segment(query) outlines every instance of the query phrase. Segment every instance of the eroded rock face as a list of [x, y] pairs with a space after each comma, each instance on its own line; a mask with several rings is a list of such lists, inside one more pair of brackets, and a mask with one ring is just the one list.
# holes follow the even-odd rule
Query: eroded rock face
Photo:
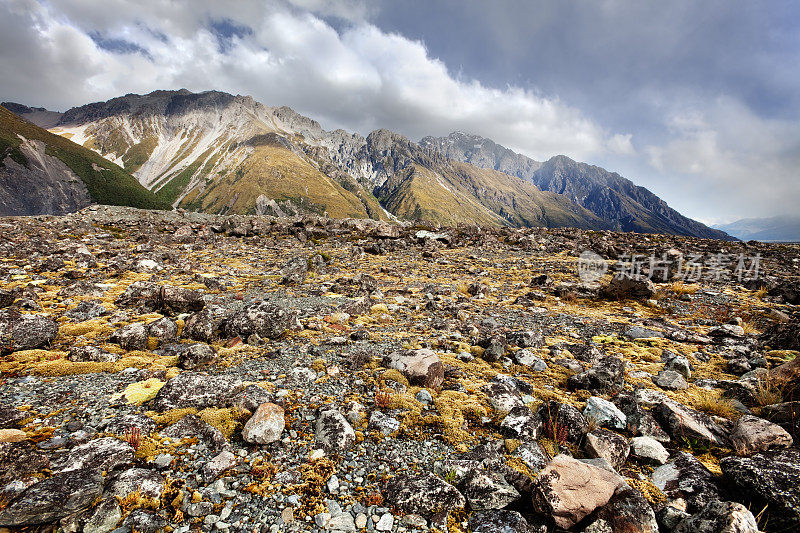
[[542, 470], [534, 481], [532, 496], [533, 506], [536, 511], [551, 517], [557, 526], [566, 529], [572, 527], [595, 510], [607, 504], [618, 489], [624, 485], [624, 481], [617, 475], [600, 468], [582, 462], [565, 455], [558, 455]]
[[413, 385], [430, 388], [437, 388], [441, 386], [444, 378], [444, 367], [438, 357], [432, 350], [426, 349], [421, 349], [400, 353], [393, 353], [386, 357], [384, 361], [384, 367], [398, 369], [409, 381]]
[[41, 315], [24, 315], [14, 311], [0, 310], [0, 353], [7, 354], [15, 351], [47, 347], [55, 338], [58, 332], [58, 326], [53, 320]]
[[81, 469], [57, 474], [50, 478], [36, 483], [29, 488], [0, 512], [0, 526], [12, 527], [50, 523], [86, 508], [101, 495], [103, 487], [103, 478], [98, 469]]
[[432, 474], [425, 474], [418, 476], [410, 476], [401, 474], [391, 479], [388, 483], [384, 491], [387, 501], [405, 513], [418, 514], [427, 517], [438, 511], [449, 511], [462, 508], [467, 504], [463, 495], [454, 487]]
[[800, 451], [796, 448], [781, 449], [754, 454], [749, 457], [738, 457], [730, 456], [721, 460], [720, 465], [725, 478], [735, 485], [746, 497], [768, 502], [773, 510], [778, 509], [786, 516], [789, 522], [800, 524]]
[[338, 410], [330, 409], [321, 412], [316, 422], [316, 440], [327, 452], [340, 454], [345, 452], [351, 448], [355, 441], [355, 432], [346, 419]]
[[251, 304], [236, 312], [224, 322], [223, 329], [228, 337], [239, 337], [246, 340], [250, 335], [256, 334], [263, 338], [275, 339], [281, 336], [288, 328], [290, 317], [289, 312], [283, 306], [263, 301]]

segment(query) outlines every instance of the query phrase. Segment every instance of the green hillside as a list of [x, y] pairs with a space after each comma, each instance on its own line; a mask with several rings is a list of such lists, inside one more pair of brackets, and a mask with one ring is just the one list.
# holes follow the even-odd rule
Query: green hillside
[[22, 119], [0, 105], [0, 166], [7, 155], [20, 164], [27, 165], [26, 157], [18, 149], [21, 142], [20, 135], [30, 140], [38, 140], [46, 143], [46, 154], [56, 157], [68, 166], [85, 184], [93, 200], [99, 204], [128, 206], [149, 209], [171, 209], [168, 203], [158, 198], [144, 187], [131, 175], [118, 166], [88, 149], [78, 145], [63, 137], [51, 133]]

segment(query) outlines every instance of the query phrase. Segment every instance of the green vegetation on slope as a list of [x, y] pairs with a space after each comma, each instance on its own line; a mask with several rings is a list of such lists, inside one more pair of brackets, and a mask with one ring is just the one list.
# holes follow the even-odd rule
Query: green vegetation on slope
[[67, 165], [85, 184], [93, 200], [100, 204], [129, 206], [148, 209], [168, 209], [170, 205], [157, 198], [133, 177], [118, 166], [88, 149], [78, 145], [63, 137], [51, 133], [20, 118], [0, 105], [0, 166], [7, 155], [11, 155], [12, 159], [21, 164], [28, 164], [18, 148], [21, 142], [20, 135], [29, 140], [39, 140], [46, 144], [46, 153], [57, 158]]

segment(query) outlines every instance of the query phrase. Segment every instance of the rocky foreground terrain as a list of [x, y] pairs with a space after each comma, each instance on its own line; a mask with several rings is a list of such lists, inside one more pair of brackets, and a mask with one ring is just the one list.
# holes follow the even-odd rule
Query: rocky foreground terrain
[[[422, 228], [365, 220], [217, 216], [94, 206], [64, 217], [0, 218], [0, 459], [0, 527], [6, 530], [85, 532], [296, 531], [652, 532], [796, 531], [800, 523], [800, 453], [796, 447], [800, 340], [800, 247], [636, 234], [534, 229]], [[595, 285], [579, 283], [578, 256], [589, 249], [612, 263]], [[614, 275], [631, 255], [669, 259], [643, 268], [660, 282]], [[678, 279], [688, 257], [704, 257], [705, 273], [695, 282]], [[739, 279], [742, 266], [719, 257], [759, 257], [759, 270]]]

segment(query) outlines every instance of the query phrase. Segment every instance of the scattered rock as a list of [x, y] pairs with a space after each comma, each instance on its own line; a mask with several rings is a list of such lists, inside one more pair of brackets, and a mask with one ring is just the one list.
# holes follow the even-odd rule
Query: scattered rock
[[284, 410], [279, 406], [272, 403], [265, 403], [259, 406], [259, 407], [245, 425], [242, 431], [242, 437], [247, 442], [257, 444], [267, 444], [279, 440], [285, 428]]

